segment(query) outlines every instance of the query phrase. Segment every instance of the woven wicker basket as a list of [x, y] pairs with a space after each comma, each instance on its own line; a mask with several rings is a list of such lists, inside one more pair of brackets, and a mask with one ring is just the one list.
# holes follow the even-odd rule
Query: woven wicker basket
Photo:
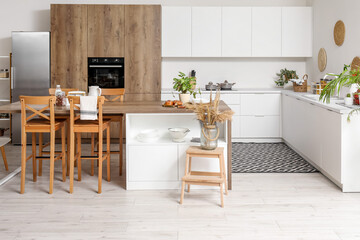
[[307, 92], [307, 81], [306, 79], [302, 85], [298, 85], [295, 83], [293, 83], [293, 86], [294, 92]]

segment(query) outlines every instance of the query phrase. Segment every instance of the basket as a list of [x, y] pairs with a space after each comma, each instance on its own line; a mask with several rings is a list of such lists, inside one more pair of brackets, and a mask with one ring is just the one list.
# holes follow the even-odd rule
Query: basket
[[306, 73], [303, 77], [304, 82], [303, 83], [302, 85], [299, 85], [294, 82], [293, 81], [293, 86], [294, 92], [307, 92], [307, 84], [308, 76]]
[[298, 85], [295, 83], [293, 83], [293, 86], [294, 92], [307, 92], [307, 81], [306, 79], [302, 85]]

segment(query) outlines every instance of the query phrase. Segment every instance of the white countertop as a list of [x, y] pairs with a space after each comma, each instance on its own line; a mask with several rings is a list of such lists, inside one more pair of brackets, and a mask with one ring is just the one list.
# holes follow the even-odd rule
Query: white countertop
[[[287, 90], [280, 88], [234, 88], [230, 91], [221, 91], [222, 94], [230, 94], [249, 93], [247, 94], [256, 93], [280, 93], [296, 98], [305, 102], [308, 102], [320, 107], [327, 109], [340, 114], [347, 114], [351, 112], [352, 108], [346, 107], [336, 103], [344, 103], [343, 99], [338, 100], [334, 100], [328, 104], [318, 100], [319, 95], [315, 95], [307, 92], [295, 92], [292, 90]], [[166, 89], [162, 89], [162, 94], [177, 94], [177, 92], [172, 89], [168, 88]], [[202, 94], [210, 93], [210, 91], [206, 91], [205, 89], [201, 89]], [[314, 96], [315, 99], [311, 99], [303, 95]]]
[[[346, 114], [350, 113], [352, 109], [338, 104], [336, 103], [344, 103], [344, 99], [335, 100], [331, 100], [329, 104], [325, 103], [322, 101], [317, 100], [319, 96], [320, 95], [317, 95], [305, 92], [295, 92], [291, 90], [282, 90], [282, 94], [284, 94], [288, 96], [296, 98], [302, 101], [311, 103], [315, 105], [332, 111], [338, 113], [342, 114]], [[307, 97], [303, 96], [306, 95], [310, 95], [318, 97], [315, 99], [311, 99]]]
[[[247, 93], [281, 93], [283, 89], [281, 88], [233, 88], [233, 90], [225, 90], [219, 91], [223, 94], [228, 94]], [[166, 89], [162, 89], [161, 93], [166, 94], [172, 94], [172, 93], [176, 94], [179, 93], [170, 88], [164, 88]], [[210, 91], [208, 91], [203, 88], [201, 88], [201, 93], [204, 94], [210, 93]], [[215, 92], [214, 90], [213, 93]]]

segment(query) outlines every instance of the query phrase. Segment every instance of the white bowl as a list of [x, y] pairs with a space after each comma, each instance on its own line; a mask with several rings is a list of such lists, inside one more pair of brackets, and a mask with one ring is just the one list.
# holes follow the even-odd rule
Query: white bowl
[[184, 138], [190, 130], [187, 128], [170, 128], [168, 129], [170, 134], [170, 135], [172, 139], [172, 141], [177, 142], [183, 142], [185, 141]]
[[209, 99], [203, 98], [194, 98], [196, 99], [192, 99], [192, 101], [194, 104], [205, 103], [209, 103], [210, 102]]
[[150, 142], [154, 142], [160, 138], [158, 137], [160, 137], [157, 129], [148, 129], [141, 131], [136, 137], [138, 141], [146, 143]]

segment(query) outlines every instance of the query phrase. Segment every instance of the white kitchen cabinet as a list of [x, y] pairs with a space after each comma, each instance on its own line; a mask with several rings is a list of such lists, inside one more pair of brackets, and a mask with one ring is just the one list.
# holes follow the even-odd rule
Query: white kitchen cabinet
[[240, 138], [241, 136], [240, 128], [241, 128], [240, 116], [238, 115], [234, 115], [232, 118], [232, 123], [231, 127], [232, 131], [232, 138]]
[[222, 57], [251, 57], [251, 31], [252, 33], [251, 24], [251, 7], [223, 7], [222, 10]]
[[162, 8], [162, 57], [191, 57], [191, 7], [177, 7], [167, 6]]
[[282, 56], [287, 57], [312, 57], [312, 27], [313, 23], [312, 16], [312, 7], [283, 7], [282, 10]]
[[[229, 105], [230, 104], [240, 104], [240, 94], [221, 94], [220, 96], [220, 100], [224, 101], [225, 103]], [[213, 94], [213, 99], [215, 96], [215, 94]]]
[[128, 172], [129, 176], [127, 180], [132, 181], [177, 181], [179, 177], [178, 165], [177, 146], [175, 145], [139, 145], [137, 146], [129, 146], [129, 158], [130, 160], [128, 166], [129, 167]]
[[281, 57], [281, 22], [281, 7], [253, 7], [252, 10], [252, 56], [257, 57]]
[[280, 116], [240, 116], [241, 127], [240, 128], [240, 136], [243, 138], [279, 138], [280, 136]]
[[321, 153], [321, 168], [327, 173], [334, 179], [340, 183], [341, 183], [341, 172], [342, 168], [341, 163], [341, 146], [342, 148], [341, 139], [341, 132], [342, 128], [341, 115], [326, 109], [319, 109], [320, 110], [318, 113], [323, 124], [324, 128], [321, 135], [321, 146], [322, 144]]
[[221, 7], [192, 7], [192, 57], [221, 57]]
[[269, 94], [257, 93], [255, 94], [241, 94], [240, 107], [241, 111], [240, 115], [280, 115], [281, 95], [282, 94]]

